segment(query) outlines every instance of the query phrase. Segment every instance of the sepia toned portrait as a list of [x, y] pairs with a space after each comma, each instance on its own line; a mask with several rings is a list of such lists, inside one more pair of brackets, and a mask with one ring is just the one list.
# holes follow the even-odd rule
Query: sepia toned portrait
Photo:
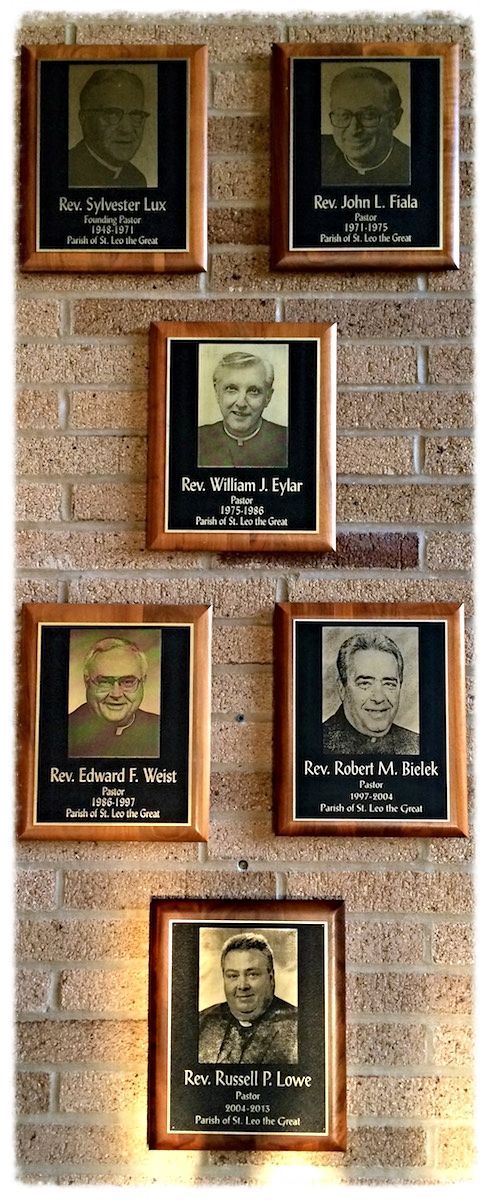
[[297, 951], [297, 930], [252, 928], [245, 926], [234, 930], [221, 926], [200, 929], [199, 958], [199, 1062], [214, 1063], [240, 1063], [291, 1064], [298, 1062]]
[[411, 182], [410, 121], [410, 63], [387, 60], [378, 63], [352, 59], [321, 62], [321, 184], [325, 187], [407, 185]]
[[198, 467], [286, 467], [288, 463], [289, 381], [289, 345], [264, 342], [201, 343], [199, 347], [198, 444]]
[[115, 757], [120, 758], [157, 758], [160, 754], [161, 699], [160, 694], [161, 662], [161, 631], [157, 629], [92, 627], [70, 630], [69, 646], [68, 757], [73, 758]]
[[71, 64], [69, 68], [69, 125], [68, 184], [74, 188], [154, 188], [158, 186], [158, 97], [157, 65], [134, 62], [108, 62], [96, 66], [92, 64]]

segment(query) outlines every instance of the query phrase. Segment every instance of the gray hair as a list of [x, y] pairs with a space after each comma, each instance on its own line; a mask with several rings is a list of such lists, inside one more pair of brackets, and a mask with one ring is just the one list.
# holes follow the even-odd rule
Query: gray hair
[[398, 88], [395, 82], [385, 71], [369, 66], [360, 66], [347, 68], [334, 77], [331, 83], [331, 94], [335, 85], [345, 78], [361, 81], [369, 78], [382, 85], [386, 96], [389, 108], [396, 113], [402, 110], [402, 99]]
[[348, 671], [349, 665], [352, 657], [357, 651], [374, 649], [388, 653], [394, 656], [397, 662], [398, 666], [400, 684], [402, 684], [404, 663], [402, 654], [397, 644], [389, 637], [380, 633], [364, 631], [345, 640], [340, 647], [336, 663], [339, 677], [343, 685], [347, 685]]
[[130, 81], [132, 83], [136, 82], [144, 97], [144, 88], [140, 77], [136, 74], [123, 68], [115, 67], [96, 69], [81, 88], [79, 100], [81, 111], [88, 107], [87, 100], [94, 89], [105, 84], [120, 80], [124, 82]]
[[274, 379], [274, 369], [272, 363], [268, 360], [257, 355], [252, 354], [247, 351], [238, 350], [224, 355], [215, 368], [213, 375], [213, 382], [216, 383], [221, 378], [223, 369], [235, 367], [243, 367], [258, 364], [264, 368], [265, 376], [265, 381], [268, 388], [272, 387]]
[[224, 943], [221, 953], [221, 968], [224, 968], [224, 961], [228, 953], [232, 951], [242, 951], [258, 950], [263, 953], [267, 960], [267, 964], [269, 971], [273, 974], [274, 965], [273, 954], [270, 944], [264, 936], [258, 933], [251, 932], [249, 933], [240, 933], [233, 935]]
[[86, 680], [90, 677], [92, 664], [95, 657], [100, 653], [104, 653], [111, 650], [123, 648], [130, 651], [136, 655], [138, 659], [140, 672], [143, 679], [147, 677], [148, 667], [147, 660], [145, 655], [135, 643], [123, 638], [107, 637], [97, 642], [90, 650], [85, 660], [83, 670], [84, 679]]

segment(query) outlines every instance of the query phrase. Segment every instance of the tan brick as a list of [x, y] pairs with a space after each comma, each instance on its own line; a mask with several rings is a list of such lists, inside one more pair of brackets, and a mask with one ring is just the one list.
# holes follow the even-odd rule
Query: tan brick
[[31, 866], [37, 862], [52, 862], [57, 868], [62, 865], [75, 866], [88, 862], [92, 867], [102, 863], [106, 866], [110, 863], [118, 865], [128, 865], [138, 868], [147, 865], [158, 870], [168, 862], [176, 862], [183, 863], [198, 857], [198, 845], [190, 843], [162, 842], [98, 842], [82, 841], [74, 843], [41, 841], [43, 842], [22, 843], [18, 848], [17, 855], [19, 862]]
[[473, 1033], [466, 1020], [462, 1026], [455, 1026], [447, 1024], [441, 1024], [436, 1027], [433, 1034], [433, 1062], [436, 1067], [455, 1067], [459, 1069], [471, 1068], [474, 1056], [473, 1039]]
[[71, 1071], [62, 1073], [60, 1077], [59, 1104], [60, 1113], [91, 1113], [127, 1112], [136, 1108], [143, 1109], [145, 1104], [147, 1081], [145, 1072], [121, 1072]]
[[[215, 290], [271, 292], [329, 292], [381, 291], [394, 292], [415, 291], [417, 286], [416, 276], [406, 273], [401, 276], [392, 272], [348, 273], [341, 272], [301, 273], [271, 272], [269, 264], [269, 247], [244, 252], [240, 249], [225, 253], [214, 253], [212, 257], [211, 282]], [[332, 305], [329, 315], [321, 316], [320, 320], [336, 320], [336, 301], [334, 301], [334, 315]]]
[[16, 511], [17, 519], [22, 521], [27, 520], [61, 520], [61, 512], [62, 490], [58, 485], [42, 484], [19, 483], [17, 487], [16, 502]]
[[218, 555], [212, 560], [212, 566], [244, 570], [258, 570], [311, 571], [350, 567], [373, 568], [384, 567], [395, 570], [417, 567], [419, 563], [419, 538], [415, 533], [379, 532], [338, 532], [335, 551], [305, 554], [299, 553], [254, 554]]
[[55, 602], [59, 599], [58, 592], [58, 583], [56, 579], [39, 579], [21, 578], [16, 585], [16, 602], [19, 606], [23, 603], [34, 603], [32, 602], [45, 603]]
[[471, 381], [473, 373], [473, 350], [469, 347], [448, 344], [441, 346], [433, 346], [428, 349], [429, 382], [437, 384], [442, 383], [467, 383]]
[[66, 384], [122, 383], [134, 387], [141, 387], [146, 381], [148, 351], [145, 344], [123, 345], [72, 344], [64, 345], [31, 345], [19, 348], [18, 357], [19, 383], [56, 382]]
[[293, 602], [305, 600], [318, 602], [335, 601], [395, 601], [420, 602], [455, 601], [466, 606], [465, 613], [468, 618], [473, 612], [473, 599], [471, 590], [465, 581], [451, 580], [435, 580], [393, 578], [387, 581], [378, 578], [370, 580], [366, 579], [354, 580], [301, 579], [292, 577], [289, 581], [289, 600]]
[[347, 993], [348, 1008], [352, 1011], [369, 1013], [392, 1012], [418, 1013], [466, 1014], [470, 1013], [472, 996], [471, 981], [461, 976], [420, 973], [406, 974], [397, 974], [393, 972], [382, 974], [376, 972], [371, 974], [353, 976], [348, 980]]
[[16, 1112], [22, 1116], [48, 1112], [49, 1107], [50, 1078], [47, 1073], [39, 1072], [23, 1072], [17, 1072], [16, 1081]]
[[255, 764], [261, 766], [269, 765], [271, 761], [271, 743], [272, 739], [271, 724], [250, 721], [246, 723], [213, 723], [211, 733], [211, 761], [222, 764], [227, 763], [243, 765]]
[[407, 1079], [387, 1077], [364, 1077], [350, 1080], [349, 1093], [350, 1111], [357, 1116], [368, 1116], [395, 1117], [414, 1116], [424, 1118], [442, 1118], [456, 1117], [460, 1119], [470, 1116], [472, 1103], [472, 1085], [470, 1079], [427, 1078], [420, 1076]]
[[475, 199], [475, 167], [473, 162], [469, 162], [462, 159], [460, 163], [460, 195], [461, 199]]
[[428, 1162], [427, 1149], [427, 1135], [424, 1130], [417, 1128], [396, 1128], [376, 1126], [356, 1129], [348, 1146], [345, 1162], [352, 1165], [363, 1164], [369, 1167], [408, 1167], [423, 1166]]
[[219, 712], [253, 713], [263, 712], [270, 713], [272, 706], [272, 679], [270, 672], [249, 675], [233, 674], [218, 674], [214, 676], [212, 688], [212, 710]]
[[17, 973], [16, 982], [16, 1005], [18, 1013], [44, 1012], [48, 1005], [49, 996], [50, 976], [48, 972], [34, 969], [20, 968]]
[[398, 384], [416, 383], [417, 373], [416, 348], [409, 346], [390, 347], [376, 344], [368, 347], [359, 345], [338, 347], [337, 365], [338, 381], [340, 385]]
[[194, 898], [211, 899], [217, 897], [225, 899], [229, 898], [246, 899], [274, 899], [276, 894], [276, 875], [271, 871], [252, 871], [240, 872], [215, 869], [207, 869], [199, 872], [190, 870], [185, 874], [185, 898]]
[[64, 905], [69, 908], [78, 909], [94, 908], [102, 910], [123, 908], [136, 909], [142, 908], [146, 912], [152, 895], [180, 897], [184, 894], [183, 875], [170, 872], [146, 872], [142, 870], [110, 871], [81, 871], [66, 869], [64, 877]]
[[463, 67], [460, 72], [460, 102], [461, 108], [469, 108], [474, 106], [474, 74], [472, 66], [468, 65]]
[[454, 522], [461, 523], [471, 519], [473, 498], [471, 488], [463, 485], [400, 484], [344, 485], [340, 483], [337, 490], [337, 521], [372, 522], [379, 521], [384, 524], [387, 518], [393, 522], [401, 521], [420, 522]]
[[184, 44], [207, 44], [211, 62], [231, 63], [252, 60], [269, 59], [271, 44], [280, 39], [282, 27], [278, 22], [264, 23], [258, 18], [251, 24], [242, 24], [236, 19], [221, 16], [207, 21], [145, 20], [141, 22], [121, 21], [116, 18], [108, 19], [77, 16], [77, 40], [81, 44], [89, 44], [93, 42], [110, 43], [152, 42]]
[[59, 570], [124, 569], [129, 567], [145, 569], [168, 567], [175, 569], [199, 566], [201, 561], [198, 555], [151, 553], [145, 549], [145, 530], [133, 533], [124, 531], [110, 532], [73, 531], [52, 533], [37, 529], [20, 531], [17, 538], [18, 560], [20, 566], [29, 567], [54, 568]]
[[426, 1063], [427, 1041], [425, 1028], [414, 1025], [390, 1024], [378, 1024], [354, 1025], [350, 1023], [347, 1032], [347, 1055], [350, 1065], [378, 1067], [422, 1066]]
[[63, 434], [42, 437], [35, 439], [31, 436], [18, 438], [18, 468], [20, 473], [28, 475], [43, 474], [61, 474], [65, 475], [88, 474], [116, 474], [126, 472], [131, 469], [139, 470], [140, 475], [144, 470], [146, 452], [145, 439], [125, 436], [108, 436]]
[[383, 338], [390, 336], [398, 338], [421, 338], [451, 336], [467, 337], [471, 327], [472, 311], [472, 301], [464, 299], [441, 300], [425, 294], [414, 299], [399, 299], [394, 305], [391, 300], [328, 300], [324, 299], [288, 300], [285, 304], [285, 320], [321, 321], [336, 320], [340, 338], [368, 337]]
[[344, 898], [349, 912], [436, 912], [442, 903], [445, 911], [459, 913], [470, 910], [472, 901], [472, 883], [470, 877], [463, 873], [441, 872], [429, 873], [421, 871], [383, 872], [359, 871], [353, 872], [339, 872], [299, 873], [291, 871], [287, 873], [287, 896], [304, 898], [325, 895]]
[[356, 14], [351, 20], [339, 20], [335, 17], [326, 20], [304, 22], [300, 20], [288, 25], [288, 37], [290, 41], [318, 42], [361, 42], [410, 41], [431, 43], [437, 41], [459, 43], [465, 52], [473, 47], [473, 38], [471, 25], [464, 21], [450, 23], [444, 20], [437, 23], [431, 20], [425, 23], [418, 19], [388, 20], [363, 19], [359, 22]]
[[444, 439], [431, 437], [426, 439], [425, 450], [425, 473], [455, 475], [472, 473], [473, 468], [473, 443], [470, 438], [454, 437]]
[[436, 271], [428, 272], [427, 277], [427, 284], [429, 292], [455, 292], [472, 291], [474, 284], [474, 271], [475, 267], [474, 256], [468, 253], [462, 253], [460, 260], [460, 266], [458, 270]]
[[249, 116], [241, 115], [210, 115], [209, 119], [208, 134], [209, 143], [208, 148], [210, 154], [223, 154], [246, 153], [250, 154], [267, 152], [269, 145], [269, 119], [268, 115]]
[[273, 636], [272, 629], [264, 626], [215, 625], [213, 630], [212, 651], [214, 663], [270, 663], [272, 659], [272, 648]]
[[346, 945], [347, 960], [351, 963], [378, 965], [382, 963], [396, 963], [413, 964], [422, 962], [424, 955], [424, 926], [391, 922], [356, 922], [348, 921]]
[[86, 1062], [90, 1068], [96, 1063], [120, 1064], [124, 1066], [129, 1063], [136, 1065], [141, 1069], [145, 1067], [147, 1052], [147, 1013], [137, 1022], [131, 1018], [120, 1020], [72, 1020], [62, 1019], [55, 1022], [31, 1021], [18, 1024], [18, 1050], [20, 1061], [44, 1064], [49, 1063], [57, 1064]]
[[240, 112], [260, 112], [269, 108], [270, 92], [270, 78], [268, 70], [250, 68], [246, 70], [238, 69], [216, 70], [213, 76], [213, 104], [215, 108], [227, 110], [236, 110]]
[[276, 583], [275, 579], [240, 579], [238, 589], [234, 580], [221, 580], [212, 578], [163, 580], [114, 580], [92, 577], [76, 580], [69, 584], [69, 601], [83, 603], [116, 601], [145, 603], [212, 604], [215, 616], [231, 617], [251, 615], [258, 617], [265, 614], [270, 616], [274, 606]]
[[125, 520], [132, 522], [145, 520], [146, 511], [146, 487], [142, 484], [105, 484], [74, 485], [72, 489], [72, 515], [75, 520], [116, 521]]
[[243, 244], [256, 245], [264, 243], [268, 246], [269, 240], [269, 218], [268, 207], [260, 207], [255, 204], [251, 207], [232, 207], [224, 205], [216, 206], [211, 203], [208, 214], [208, 232], [209, 244]]
[[121, 1125], [107, 1128], [96, 1126], [64, 1126], [57, 1123], [52, 1125], [28, 1125], [20, 1128], [18, 1132], [18, 1155], [21, 1161], [26, 1164], [43, 1163], [57, 1163], [61, 1165], [65, 1163], [90, 1162], [127, 1162], [131, 1160], [141, 1139], [132, 1127], [130, 1132]]
[[27, 389], [19, 392], [17, 400], [17, 424], [20, 429], [37, 428], [57, 428], [59, 424], [58, 401], [58, 392], [48, 390], [44, 391], [31, 389]]
[[470, 204], [468, 207], [462, 207], [460, 213], [460, 238], [462, 246], [472, 245], [474, 238], [474, 213], [473, 208]]
[[444, 1128], [438, 1128], [435, 1135], [436, 1141], [435, 1153], [437, 1166], [445, 1170], [453, 1170], [457, 1172], [471, 1167], [474, 1163], [475, 1155], [474, 1133], [472, 1129], [462, 1126], [458, 1127], [452, 1123]]
[[59, 980], [60, 998], [60, 1008], [65, 1011], [78, 1012], [90, 1012], [98, 1014], [120, 1014], [133, 1019], [143, 1019], [147, 1014], [148, 992], [147, 964], [137, 966], [133, 964], [128, 968], [122, 968], [118, 970], [92, 968], [81, 970], [77, 969], [61, 971]]
[[432, 954], [433, 962], [444, 965], [464, 965], [473, 963], [473, 930], [467, 923], [442, 923], [438, 924], [435, 922], [432, 929]]
[[97, 919], [22, 920], [19, 924], [18, 951], [20, 958], [34, 959], [38, 962], [64, 960], [86, 960], [103, 958], [122, 959], [144, 957], [147, 952], [147, 921], [143, 918], [103, 918]]
[[118, 336], [127, 334], [148, 333], [150, 321], [192, 321], [275, 320], [275, 306], [273, 300], [250, 301], [246, 303], [229, 300], [214, 300], [210, 299], [182, 301], [177, 304], [170, 300], [128, 300], [122, 303], [116, 300], [79, 300], [74, 306], [74, 319], [75, 331], [85, 335]]
[[271, 777], [268, 771], [240, 770], [239, 772], [233, 771], [216, 771], [211, 773], [211, 802], [218, 813], [228, 821], [234, 815], [254, 811], [253, 822], [259, 814], [259, 809], [270, 810], [272, 801], [272, 788]]
[[210, 163], [210, 180], [211, 194], [214, 199], [223, 201], [246, 200], [262, 200], [267, 198], [269, 190], [270, 171], [268, 159], [260, 159], [256, 160], [251, 158], [246, 160], [230, 159], [224, 159]]
[[18, 337], [29, 336], [39, 337], [48, 336], [56, 336], [60, 330], [60, 302], [45, 299], [39, 300], [22, 299], [17, 302], [17, 333]]
[[474, 540], [472, 535], [452, 532], [433, 533], [426, 541], [426, 563], [431, 570], [472, 570], [474, 557]]
[[138, 272], [133, 274], [115, 273], [89, 273], [79, 274], [72, 272], [66, 274], [42, 272], [42, 273], [25, 275], [20, 273], [16, 280], [19, 293], [30, 297], [48, 293], [67, 294], [70, 301], [80, 294], [104, 295], [109, 296], [119, 295], [122, 302], [128, 292], [161, 295], [192, 294], [200, 290], [200, 276], [187, 274], [178, 275], [174, 274], [162, 275], [158, 273], [147, 274]]
[[364, 392], [339, 392], [337, 406], [337, 419], [339, 428], [358, 428], [375, 429], [404, 428], [439, 429], [470, 426], [473, 418], [471, 395], [467, 393], [454, 394], [427, 390], [419, 392], [382, 392], [378, 393]]
[[66, 35], [66, 21], [58, 17], [35, 12], [35, 21], [27, 20], [21, 22], [16, 31], [16, 45], [64, 43]]
[[33, 870], [19, 870], [17, 874], [16, 893], [16, 900], [19, 908], [37, 910], [54, 908], [56, 904], [56, 875], [54, 871], [48, 870]]
[[377, 475], [388, 474], [410, 474], [413, 469], [413, 449], [411, 440], [404, 438], [356, 438], [339, 437], [337, 445], [337, 474]]
[[147, 397], [144, 391], [127, 392], [117, 391], [110, 392], [85, 390], [81, 392], [73, 391], [70, 398], [70, 424], [79, 429], [145, 429], [147, 416]]

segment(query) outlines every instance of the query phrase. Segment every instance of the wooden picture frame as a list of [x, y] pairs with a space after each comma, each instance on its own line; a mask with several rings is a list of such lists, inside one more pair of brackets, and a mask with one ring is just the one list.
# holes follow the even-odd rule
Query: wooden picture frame
[[80, 45], [22, 46], [20, 209], [21, 268], [25, 271], [127, 272], [205, 272], [207, 252], [206, 202], [207, 76], [207, 47], [199, 45]]
[[453, 603], [414, 604], [394, 603], [277, 604], [275, 611], [274, 686], [274, 792], [275, 832], [284, 835], [452, 837], [467, 835], [467, 806], [463, 618], [463, 607]]
[[320, 550], [335, 549], [335, 324], [248, 323], [164, 323], [151, 324], [148, 472], [147, 547], [153, 550], [214, 550], [229, 551]]
[[[150, 957], [148, 1139], [149, 1149], [342, 1150], [346, 1148], [345, 980], [344, 904], [342, 900], [167, 901], [153, 898], [150, 910]], [[238, 945], [224, 947], [230, 937], [237, 937]]]
[[408, 43], [339, 43], [275, 44], [272, 49], [272, 76], [271, 265], [275, 270], [442, 269], [459, 267], [458, 156], [459, 85], [459, 45]]
[[25, 604], [22, 611], [22, 679], [19, 718], [19, 839], [206, 841], [208, 829], [210, 753], [210, 661], [211, 607], [133, 604]]

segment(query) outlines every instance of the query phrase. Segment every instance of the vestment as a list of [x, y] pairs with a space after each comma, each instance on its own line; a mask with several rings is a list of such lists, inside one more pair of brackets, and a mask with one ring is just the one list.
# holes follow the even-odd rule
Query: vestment
[[257, 434], [241, 441], [225, 432], [223, 421], [201, 426], [198, 431], [198, 466], [229, 467], [280, 467], [288, 465], [287, 439], [287, 429], [283, 426], [264, 419]]
[[138, 709], [135, 714], [134, 721], [125, 728], [107, 721], [93, 712], [87, 702], [71, 713], [68, 719], [68, 757], [117, 757], [121, 758], [140, 757], [158, 757], [160, 752], [160, 720], [157, 715]]
[[350, 164], [342, 151], [337, 145], [332, 135], [321, 135], [321, 183], [323, 187], [332, 186], [346, 186], [350, 185], [365, 186], [405, 185], [410, 183], [410, 148], [394, 137], [391, 151], [387, 159], [377, 167], [367, 170], [363, 173]]
[[262, 1063], [285, 1064], [298, 1062], [297, 1041], [297, 1008], [278, 997], [274, 996], [269, 1006], [259, 1019], [244, 1027], [232, 1014], [227, 1002], [211, 1006], [202, 1011], [199, 1018], [199, 1062]]
[[130, 162], [123, 163], [120, 170], [106, 166], [91, 154], [84, 139], [73, 147], [68, 153], [68, 187], [112, 187], [116, 188], [141, 187], [147, 187], [147, 182], [143, 173]]
[[343, 704], [339, 709], [323, 723], [323, 752], [339, 754], [380, 754], [384, 755], [403, 754], [420, 754], [419, 734], [399, 725], [393, 724], [388, 732], [379, 736], [364, 734], [354, 728], [348, 720], [344, 711]]

